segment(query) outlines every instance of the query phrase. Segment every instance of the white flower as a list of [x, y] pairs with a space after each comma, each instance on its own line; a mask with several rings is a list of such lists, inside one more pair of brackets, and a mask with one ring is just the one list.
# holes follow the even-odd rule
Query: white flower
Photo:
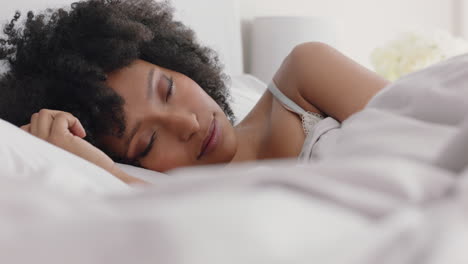
[[376, 72], [389, 80], [393, 81], [398, 79], [404, 75], [423, 68], [448, 58], [468, 52], [468, 42], [464, 39], [452, 37], [449, 33], [442, 31], [425, 32], [421, 31], [400, 33], [397, 39], [391, 41], [383, 47], [377, 48], [371, 53], [371, 62]]

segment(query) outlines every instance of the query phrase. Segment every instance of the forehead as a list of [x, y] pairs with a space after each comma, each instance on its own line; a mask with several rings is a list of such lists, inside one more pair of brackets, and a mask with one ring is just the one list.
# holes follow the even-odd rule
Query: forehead
[[106, 80], [106, 84], [120, 95], [127, 100], [128, 96], [136, 93], [136, 90], [145, 89], [147, 86], [148, 79], [148, 75], [151, 70], [160, 71], [160, 67], [145, 61], [140, 60], [136, 60], [129, 65], [108, 74], [108, 79]]

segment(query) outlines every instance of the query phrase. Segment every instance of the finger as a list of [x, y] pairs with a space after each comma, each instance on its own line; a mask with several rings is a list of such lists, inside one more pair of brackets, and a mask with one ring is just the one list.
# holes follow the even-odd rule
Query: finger
[[36, 136], [37, 134], [38, 128], [38, 124], [37, 119], [38, 121], [38, 115], [39, 115], [38, 113], [34, 113], [31, 117], [30, 122], [30, 133]]
[[40, 133], [40, 137], [47, 138], [52, 133], [51, 128], [52, 130], [52, 124], [58, 115], [66, 115], [72, 120], [76, 119], [75, 123], [70, 127], [68, 128], [71, 133], [76, 136], [83, 138], [87, 135], [81, 123], [78, 119], [71, 114], [67, 112], [55, 110], [46, 109], [42, 109], [39, 113], [39, 118], [38, 123], [35, 127], [34, 132], [39, 135]]
[[28, 125], [24, 125], [20, 127], [21, 129], [29, 133], [30, 133], [30, 124], [26, 124]]
[[53, 121], [53, 117], [49, 111], [45, 109], [41, 109], [43, 110], [40, 110], [38, 116], [36, 130], [37, 128], [37, 134], [36, 134], [39, 138], [46, 139], [48, 138], [50, 134]]
[[65, 135], [68, 133], [81, 137], [85, 137], [85, 133], [83, 128], [79, 122], [79, 120], [72, 115], [68, 113], [62, 112], [55, 114], [54, 121], [52, 125], [51, 132], [52, 135]]
[[75, 120], [75, 123], [70, 126], [72, 127], [68, 127], [69, 130], [72, 134], [81, 138], [84, 138], [86, 135], [85, 129], [83, 127], [80, 121], [70, 113], [56, 110], [47, 110], [52, 116], [53, 120], [54, 119], [59, 115], [63, 114], [68, 116], [71, 120]]
[[76, 118], [75, 117], [76, 122], [75, 123], [70, 129], [71, 132], [76, 136], [81, 137], [79, 138], [83, 138], [87, 135], [86, 134], [85, 130], [80, 121]]

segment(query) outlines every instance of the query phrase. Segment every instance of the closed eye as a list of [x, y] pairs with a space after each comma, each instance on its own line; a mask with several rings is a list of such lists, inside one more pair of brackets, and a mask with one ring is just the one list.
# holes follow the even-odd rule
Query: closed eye
[[167, 102], [170, 97], [172, 96], [174, 87], [174, 81], [172, 76], [170, 77], [164, 76], [168, 83], [168, 85], [165, 101]]
[[[155, 141], [157, 137], [156, 136], [156, 131], [154, 131], [147, 146], [145, 148], [138, 156], [134, 161], [139, 160], [147, 156], [152, 149]], [[167, 83], [167, 89], [165, 101], [167, 102], [172, 95], [174, 90], [175, 85], [174, 82], [173, 77], [168, 77], [165, 75], [163, 75], [163, 76]]]
[[155, 141], [156, 139], [156, 131], [154, 131], [150, 139], [149, 143], [146, 148], [142, 151], [138, 157], [140, 159], [146, 157], [152, 149]]

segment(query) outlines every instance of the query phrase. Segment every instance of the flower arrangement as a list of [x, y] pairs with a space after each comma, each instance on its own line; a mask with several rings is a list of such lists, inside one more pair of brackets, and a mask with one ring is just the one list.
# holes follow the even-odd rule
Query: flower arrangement
[[371, 62], [376, 72], [385, 78], [391, 81], [397, 80], [404, 75], [421, 69], [451, 57], [468, 52], [468, 41], [463, 39], [454, 37], [450, 34], [444, 31], [439, 30], [430, 32], [418, 31], [402, 33], [396, 38], [383, 47], [376, 48], [371, 55]]

